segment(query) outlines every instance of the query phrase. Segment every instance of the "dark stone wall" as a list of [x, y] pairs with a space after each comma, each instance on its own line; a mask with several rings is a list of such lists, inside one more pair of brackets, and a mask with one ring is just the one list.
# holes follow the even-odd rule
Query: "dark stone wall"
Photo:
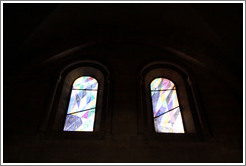
[[[242, 74], [243, 65], [242, 50], [242, 4], [4, 4], [4, 78], [3, 83], [4, 146], [4, 162], [153, 162], [243, 162], [243, 116], [242, 101], [243, 97]], [[201, 139], [150, 139], [139, 125], [143, 121], [140, 114], [143, 107], [140, 84], [141, 70], [152, 62], [162, 62], [174, 64], [185, 70], [192, 80], [192, 86], [195, 90], [195, 95], [191, 92], [203, 119]], [[102, 137], [98, 138], [94, 136], [72, 138], [71, 136], [65, 137], [61, 133], [51, 130], [50, 124], [43, 126], [43, 121], [47, 119], [47, 113], [52, 103], [52, 96], [56, 95], [55, 86], [58, 82], [59, 72], [69, 64], [85, 60], [89, 60], [102, 63], [108, 68], [110, 76], [108, 92], [108, 111], [106, 119], [106, 128]], [[57, 110], [50, 109], [53, 113]]]

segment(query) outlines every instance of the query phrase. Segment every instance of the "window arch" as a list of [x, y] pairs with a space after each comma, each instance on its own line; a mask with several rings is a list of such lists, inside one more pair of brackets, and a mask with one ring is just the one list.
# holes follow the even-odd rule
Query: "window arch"
[[155, 132], [160, 133], [184, 133], [183, 121], [181, 115], [178, 98], [177, 96], [175, 84], [170, 80], [162, 77], [158, 77], [160, 78], [155, 78], [150, 84], [150, 86], [152, 102], [154, 124]]
[[[64, 133], [62, 135], [71, 136], [76, 136], [81, 132], [85, 133], [79, 136], [91, 136], [100, 137], [104, 134], [109, 122], [106, 123], [106, 118], [110, 115], [107, 102], [108, 102], [109, 77], [109, 72], [106, 67], [105, 67], [99, 63], [88, 61], [71, 64], [67, 67], [60, 73], [59, 77], [59, 81], [57, 85], [53, 103], [51, 109], [55, 111], [46, 114], [50, 115], [48, 124], [51, 124], [51, 130]], [[108, 131], [109, 127], [107, 127]]]
[[94, 77], [88, 76], [81, 76], [75, 80], [72, 87], [70, 99], [68, 108], [64, 127], [63, 131], [93, 131], [96, 109], [97, 94], [98, 86], [98, 82]]
[[142, 94], [140, 99], [143, 101], [142, 110], [138, 113], [142, 120], [139, 123], [140, 128], [147, 136], [168, 139], [169, 136], [173, 135], [172, 138], [182, 136], [192, 135], [196, 136], [200, 135], [200, 126], [197, 115], [196, 111], [196, 107], [193, 105], [192, 96], [189, 92], [189, 87], [188, 82], [189, 77], [180, 69], [168, 64], [157, 63], [157, 64], [147, 66], [146, 68], [142, 70], [142, 88], [141, 92]]

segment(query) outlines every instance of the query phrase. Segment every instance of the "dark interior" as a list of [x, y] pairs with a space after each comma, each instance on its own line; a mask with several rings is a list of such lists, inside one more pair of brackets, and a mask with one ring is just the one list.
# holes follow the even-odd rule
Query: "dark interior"
[[[162, 3], [158, 4], [138, 3], [125, 4], [101, 3], [90, 4], [86, 3], [73, 4], [67, 3], [62, 4], [56, 3], [3, 3], [3, 128], [3, 163], [10, 163], [100, 163], [146, 163], [201, 163], [233, 163], [243, 162], [243, 31], [243, 3], [191, 3]], [[99, 133], [66, 133], [52, 129], [54, 117], [59, 111], [55, 105], [59, 101], [63, 79], [66, 75], [68, 65], [75, 64], [74, 68], [88, 64], [90, 65], [98, 62], [107, 71], [108, 77], [103, 99], [104, 103], [103, 119], [101, 128]], [[194, 135], [187, 134], [180, 136], [173, 134], [160, 134], [155, 137], [153, 132], [149, 131], [151, 127], [146, 124], [146, 94], [141, 82], [144, 77], [143, 70], [156, 66], [170, 68], [184, 75], [184, 83], [189, 97], [184, 101], [191, 103], [190, 107], [197, 130]]]

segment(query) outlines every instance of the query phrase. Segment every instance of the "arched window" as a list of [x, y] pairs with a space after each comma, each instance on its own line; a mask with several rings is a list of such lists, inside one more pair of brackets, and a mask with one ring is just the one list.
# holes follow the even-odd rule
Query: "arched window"
[[139, 115], [142, 119], [139, 123], [139, 130], [142, 130], [147, 136], [165, 139], [181, 137], [192, 136], [197, 136], [201, 133], [200, 126], [197, 115], [192, 94], [189, 88], [189, 83], [188, 81], [190, 78], [178, 68], [175, 68], [174, 66], [162, 64], [161, 63], [157, 65], [147, 66], [142, 72], [142, 79], [141, 83], [143, 97], [141, 100], [143, 104]]
[[97, 94], [98, 86], [98, 82], [95, 78], [88, 76], [81, 76], [74, 81], [72, 88], [69, 104], [68, 108], [64, 127], [63, 131], [93, 131], [96, 109]]
[[108, 108], [108, 95], [109, 82], [108, 84], [109, 77], [109, 73], [106, 67], [99, 63], [88, 61], [80, 62], [70, 65], [60, 72], [59, 78], [59, 82], [56, 84], [54, 100], [52, 102], [52, 106], [48, 113], [49, 119], [43, 125], [45, 128], [45, 125], [53, 131], [55, 131], [65, 136], [85, 137], [89, 135], [90, 136], [101, 137], [105, 131], [106, 125], [110, 126], [108, 123], [106, 124], [106, 119], [109, 115]]
[[183, 122], [179, 105], [178, 96], [177, 98], [176, 88], [174, 84], [171, 80], [164, 78], [155, 78], [151, 83], [150, 85], [152, 102], [153, 114], [155, 132], [166, 133], [184, 133], [184, 131]]

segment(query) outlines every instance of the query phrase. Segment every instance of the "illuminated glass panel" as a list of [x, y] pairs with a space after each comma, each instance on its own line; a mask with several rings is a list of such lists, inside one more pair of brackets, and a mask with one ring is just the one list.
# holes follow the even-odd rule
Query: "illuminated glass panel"
[[175, 89], [175, 87], [172, 81], [169, 80], [164, 78], [157, 78], [153, 80], [151, 84], [151, 90], [162, 90], [171, 89]]
[[175, 86], [173, 82], [167, 79], [163, 78], [157, 78], [152, 81], [150, 85], [153, 110], [153, 114], [155, 131], [161, 133], [185, 133], [184, 129], [178, 100]]
[[92, 77], [86, 76], [82, 76], [84, 77], [80, 77], [74, 81], [73, 85], [73, 89], [86, 89], [97, 90], [98, 88], [98, 84], [97, 80]]
[[77, 111], [85, 110], [93, 108], [95, 108], [96, 104], [97, 91], [85, 90], [79, 90], [75, 89], [77, 90], [72, 90], [72, 91], [71, 95], [68, 109], [67, 113], [69, 114], [70, 113], [79, 112]]
[[96, 79], [92, 77], [87, 76], [83, 76], [76, 79], [73, 84], [73, 88], [71, 94], [66, 118], [64, 127], [63, 131], [93, 131], [95, 115], [95, 112], [97, 96], [98, 83]]

